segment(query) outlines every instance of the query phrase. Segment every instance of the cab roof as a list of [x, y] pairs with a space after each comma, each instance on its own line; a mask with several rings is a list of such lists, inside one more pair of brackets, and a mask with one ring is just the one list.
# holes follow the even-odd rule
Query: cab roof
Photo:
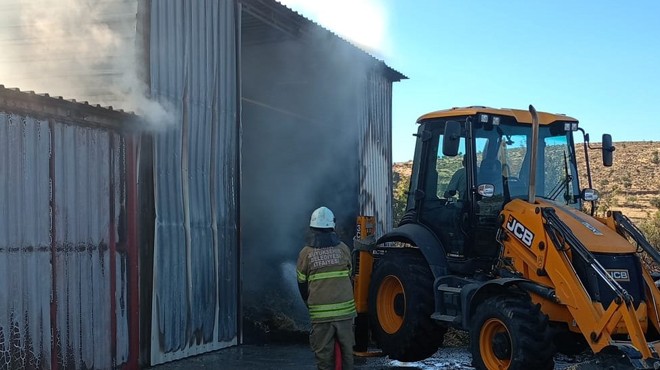
[[[519, 123], [524, 123], [531, 124], [532, 120], [530, 112], [526, 110], [503, 108], [493, 108], [481, 106], [470, 106], [468, 107], [455, 107], [450, 109], [434, 111], [423, 115], [417, 119], [417, 124], [430, 119], [441, 118], [445, 118], [474, 115], [482, 113], [492, 115], [513, 117]], [[558, 121], [565, 122], [578, 122], [577, 119], [561, 114], [555, 114], [543, 112], [538, 112], [539, 125], [548, 125]]]

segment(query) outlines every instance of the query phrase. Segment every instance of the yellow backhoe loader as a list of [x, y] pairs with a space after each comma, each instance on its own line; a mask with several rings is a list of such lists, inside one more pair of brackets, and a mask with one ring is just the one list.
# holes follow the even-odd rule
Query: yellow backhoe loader
[[[483, 107], [452, 108], [420, 116], [407, 210], [399, 225], [373, 243], [356, 244], [355, 296], [358, 312], [356, 323], [356, 351], [366, 351], [371, 338], [392, 360], [417, 361], [433, 355], [441, 345], [448, 327], [468, 331], [474, 366], [478, 369], [535, 370], [553, 369], [555, 353], [575, 354], [589, 348], [597, 355], [608, 355], [635, 369], [660, 369], [660, 293], [647, 266], [640, 261], [643, 253], [658, 264], [660, 255], [631, 221], [619, 212], [609, 212], [601, 218], [593, 215], [598, 194], [592, 189], [588, 150], [594, 149], [576, 119], [561, 114], [537, 113], [531, 105], [528, 110], [498, 109]], [[610, 135], [604, 135], [600, 148], [604, 166], [612, 166], [614, 148]], [[577, 158], [574, 134], [583, 133], [584, 158]], [[586, 168], [587, 187], [580, 188], [578, 168]]]

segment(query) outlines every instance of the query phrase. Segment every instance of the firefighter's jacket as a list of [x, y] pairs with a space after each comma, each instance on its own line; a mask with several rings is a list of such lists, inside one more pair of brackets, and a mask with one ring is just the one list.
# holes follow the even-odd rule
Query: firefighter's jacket
[[333, 246], [319, 247], [305, 246], [300, 252], [297, 263], [297, 278], [303, 298], [308, 306], [311, 322], [316, 323], [349, 319], [356, 317], [356, 311], [350, 274], [351, 270], [351, 255], [349, 249], [344, 243], [340, 242]]

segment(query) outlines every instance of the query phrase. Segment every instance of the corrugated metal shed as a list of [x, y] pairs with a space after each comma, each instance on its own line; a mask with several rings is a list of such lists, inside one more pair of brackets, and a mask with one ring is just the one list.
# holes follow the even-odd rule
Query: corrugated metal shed
[[131, 155], [123, 128], [130, 128], [135, 116], [121, 112], [7, 89], [0, 85], [0, 229], [0, 273], [4, 282], [0, 289], [0, 362], [11, 368], [30, 368], [105, 369], [122, 365], [136, 365], [138, 356], [135, 335], [131, 340], [130, 326], [137, 323], [136, 307], [138, 303], [128, 288], [137, 283], [135, 234], [129, 232], [136, 221], [128, 199], [135, 194], [131, 185]]
[[[153, 125], [154, 135], [124, 136], [126, 113], [66, 101], [13, 99], [3, 122], [7, 128], [0, 138], [31, 152], [20, 158], [9, 152], [5, 169], [15, 174], [26, 169], [10, 162], [30, 163], [30, 175], [12, 181], [4, 179], [4, 201], [12, 203], [8, 219], [17, 227], [7, 256], [19, 253], [22, 259], [5, 259], [13, 266], [25, 260], [21, 272], [47, 268], [47, 257], [55, 260], [49, 279], [55, 297], [72, 297], [53, 308], [40, 301], [17, 297], [6, 307], [21, 310], [28, 301], [31, 318], [16, 323], [15, 338], [41, 338], [38, 349], [57, 366], [104, 368], [136, 363], [138, 347], [142, 362], [155, 364], [240, 343], [245, 302], [260, 298], [264, 285], [249, 285], [252, 279], [281, 281], [285, 286], [281, 291], [301, 321], [306, 317], [293, 286], [291, 264], [300, 246], [310, 212], [321, 203], [335, 208], [344, 240], [350, 242], [357, 213], [377, 216], [379, 233], [386, 231], [391, 224], [391, 83], [406, 77], [344, 40], [273, 0], [132, 0], [68, 3], [39, 8], [40, 1], [9, 0], [0, 10], [30, 8], [32, 17], [20, 18], [3, 11], [0, 27], [9, 27], [12, 40], [0, 37], [0, 45], [18, 47], [0, 57], [0, 68], [8, 66], [32, 88], [126, 107], [125, 96], [117, 98], [116, 80], [133, 74], [132, 59], [136, 57], [152, 99], [172, 107], [172, 125]], [[75, 48], [51, 48], [46, 46], [89, 45], [98, 27], [112, 32], [116, 56], [103, 52], [90, 59]], [[26, 221], [25, 211], [45, 213], [44, 198], [64, 218], [50, 217], [50, 238], [44, 248], [43, 216]], [[58, 17], [65, 20], [65, 33], [54, 33], [55, 25], [40, 33], [52, 39], [30, 38], [30, 27]], [[45, 343], [48, 327], [71, 329], [62, 335], [64, 352]], [[24, 273], [24, 283], [35, 287], [34, 294], [42, 298], [44, 276]], [[137, 216], [140, 220], [139, 251], [140, 282], [137, 279], [138, 251], [127, 246], [137, 243]], [[268, 252], [267, 270], [252, 255], [262, 250]], [[108, 296], [112, 305], [88, 308], [89, 303]], [[22, 187], [27, 182], [39, 190], [32, 199]], [[44, 68], [43, 62], [60, 61], [59, 69]], [[294, 50], [304, 56], [298, 62], [287, 52]], [[53, 187], [52, 194], [43, 192], [47, 180]], [[40, 248], [55, 251], [50, 257], [38, 252]], [[103, 331], [88, 333], [90, 326], [99, 325]], [[265, 231], [258, 225], [279, 225]], [[7, 316], [4, 324], [18, 320]]]

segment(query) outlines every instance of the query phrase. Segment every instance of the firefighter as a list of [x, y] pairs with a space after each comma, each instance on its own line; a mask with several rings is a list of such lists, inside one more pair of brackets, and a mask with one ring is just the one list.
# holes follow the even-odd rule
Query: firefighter
[[310, 228], [306, 245], [300, 252], [297, 263], [297, 279], [301, 295], [308, 309], [312, 326], [310, 334], [310, 345], [315, 354], [318, 370], [335, 369], [334, 347], [336, 341], [341, 349], [342, 365], [343, 370], [353, 369], [353, 349], [354, 343], [353, 320], [356, 316], [356, 311], [351, 280], [351, 254], [347, 245], [340, 241], [335, 231], [335, 217], [331, 210], [326, 207], [320, 207], [311, 214]]

